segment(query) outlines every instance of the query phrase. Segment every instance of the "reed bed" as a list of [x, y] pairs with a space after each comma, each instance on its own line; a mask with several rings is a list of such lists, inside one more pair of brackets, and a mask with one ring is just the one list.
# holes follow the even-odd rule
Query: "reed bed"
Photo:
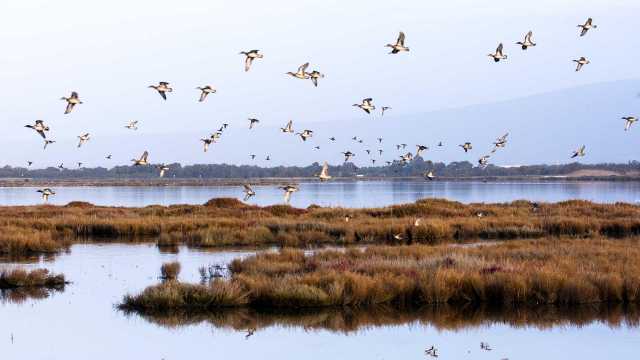
[[167, 311], [186, 311], [205, 312], [227, 307], [281, 308], [348, 307], [363, 307], [379, 305], [388, 305], [400, 308], [437, 304], [464, 304], [506, 307], [549, 305], [572, 306], [587, 304], [640, 304], [640, 239], [601, 239], [547, 239], [497, 243], [489, 246], [378, 246], [342, 251], [327, 250], [309, 254], [299, 250], [284, 249], [276, 253], [263, 253], [240, 260], [233, 261], [230, 266], [231, 278], [202, 285], [183, 284], [175, 282], [152, 286], [136, 296], [126, 296], [122, 304], [123, 308], [148, 313]]
[[[247, 205], [235, 199], [213, 199], [202, 205], [151, 206], [140, 208], [101, 207], [86, 203], [73, 202], [65, 206], [46, 206], [0, 207], [0, 254], [23, 255], [60, 251], [73, 242], [88, 239], [157, 242], [159, 246], [174, 246], [183, 244], [195, 247], [253, 246], [274, 245], [286, 247], [303, 247], [321, 245], [380, 244], [437, 244], [483, 239], [532, 239], [552, 236], [575, 237], [594, 237], [599, 236], [620, 238], [640, 236], [640, 206], [622, 203], [612, 204], [597, 204], [585, 201], [570, 201], [535, 205], [526, 201], [498, 204], [468, 204], [436, 199], [427, 199], [408, 204], [380, 208], [360, 209], [326, 208], [313, 206], [303, 209], [280, 205], [262, 207]], [[421, 219], [420, 226], [413, 226], [417, 218]]]
[[0, 290], [16, 289], [39, 288], [56, 289], [64, 287], [67, 283], [63, 274], [51, 274], [47, 269], [39, 269], [28, 271], [21, 269], [15, 269], [13, 270], [5, 270], [0, 273]]
[[169, 262], [171, 263], [166, 263], [161, 266], [161, 279], [168, 281], [177, 280], [179, 274], [181, 270], [181, 264], [178, 262]]

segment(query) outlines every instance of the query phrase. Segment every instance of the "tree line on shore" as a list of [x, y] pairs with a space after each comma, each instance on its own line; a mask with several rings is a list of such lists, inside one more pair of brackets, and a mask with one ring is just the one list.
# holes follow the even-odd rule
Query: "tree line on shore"
[[[502, 166], [490, 165], [486, 167], [477, 166], [467, 161], [447, 163], [427, 161], [418, 156], [410, 163], [404, 164], [399, 161], [383, 166], [358, 167], [350, 162], [335, 166], [330, 166], [330, 173], [335, 177], [352, 177], [360, 175], [368, 177], [408, 177], [421, 176], [428, 171], [432, 171], [436, 177], [447, 177], [452, 178], [463, 177], [542, 176], [560, 176], [583, 170], [602, 170], [615, 172], [624, 175], [635, 175], [640, 173], [640, 161], [630, 161], [626, 163], [611, 163], [591, 164], [573, 163], [554, 165], [542, 165]], [[284, 166], [264, 167], [253, 165], [207, 164], [182, 165], [178, 163], [168, 164], [169, 170], [166, 175], [167, 178], [219, 178], [223, 179], [240, 178], [297, 178], [312, 177], [320, 172], [322, 165], [317, 162], [307, 166]], [[67, 168], [49, 167], [41, 169], [30, 169], [26, 167], [17, 167], [5, 166], [0, 169], [0, 178], [66, 179], [149, 179], [158, 177], [158, 170], [153, 166], [138, 167], [130, 166], [116, 166], [112, 168], [99, 167], [91, 168], [84, 167], [76, 168]]]

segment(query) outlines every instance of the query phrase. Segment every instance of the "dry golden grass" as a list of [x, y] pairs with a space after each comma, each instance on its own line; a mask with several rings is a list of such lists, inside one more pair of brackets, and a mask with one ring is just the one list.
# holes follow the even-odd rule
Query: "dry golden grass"
[[[64, 248], [70, 242], [87, 239], [103, 239], [123, 241], [152, 241], [164, 246], [183, 244], [196, 247], [248, 246], [274, 245], [297, 247], [316, 245], [383, 244], [436, 244], [446, 242], [462, 242], [479, 239], [506, 239], [539, 238], [550, 236], [590, 237], [599, 236], [622, 238], [640, 235], [640, 206], [628, 204], [597, 204], [584, 201], [570, 201], [553, 204], [542, 204], [537, 208], [527, 201], [518, 201], [506, 204], [474, 204], [466, 205], [456, 202], [434, 199], [421, 200], [414, 203], [383, 208], [363, 209], [324, 208], [312, 206], [307, 209], [298, 209], [282, 205], [263, 207], [246, 205], [234, 199], [212, 199], [204, 205], [151, 206], [139, 208], [100, 207], [85, 203], [73, 203], [66, 206], [50, 206], [0, 207], [0, 254], [23, 255], [56, 251]], [[416, 218], [422, 218], [420, 226], [413, 226]], [[345, 215], [350, 215], [350, 222], [345, 221]], [[402, 240], [395, 238], [399, 233]]]
[[64, 287], [67, 283], [63, 274], [56, 275], [50, 274], [48, 270], [44, 269], [39, 269], [28, 271], [21, 269], [15, 269], [13, 270], [7, 270], [0, 272], [0, 289], [4, 290], [9, 289], [32, 288], [49, 288], [51, 289]]
[[258, 308], [361, 307], [380, 305], [390, 305], [400, 308], [421, 306], [431, 304], [484, 304], [499, 307], [546, 305], [572, 306], [582, 304], [636, 304], [640, 302], [640, 239], [621, 240], [599, 239], [557, 239], [525, 240], [482, 246], [372, 246], [363, 250], [353, 249], [342, 251], [327, 250], [308, 255], [299, 250], [284, 249], [277, 253], [263, 253], [233, 262], [230, 267], [232, 275], [231, 280], [218, 280], [208, 285], [172, 284], [155, 286], [136, 296], [128, 296], [123, 303], [124, 307], [142, 312], [173, 311], [205, 311], [227, 306], [249, 306]]
[[169, 263], [166, 263], [161, 266], [161, 279], [169, 281], [172, 280], [176, 280], [181, 270], [181, 264], [178, 262], [173, 262]]

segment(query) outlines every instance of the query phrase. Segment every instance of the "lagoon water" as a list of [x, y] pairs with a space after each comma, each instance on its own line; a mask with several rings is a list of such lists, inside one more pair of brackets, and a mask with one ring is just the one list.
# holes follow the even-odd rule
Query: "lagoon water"
[[[412, 202], [424, 198], [444, 198], [465, 203], [480, 202], [507, 202], [520, 199], [543, 202], [555, 202], [573, 199], [580, 199], [603, 203], [623, 202], [640, 203], [640, 182], [550, 182], [458, 182], [436, 181], [432, 182], [418, 181], [352, 181], [323, 183], [313, 182], [300, 183], [300, 191], [292, 196], [291, 205], [298, 207], [306, 207], [312, 204], [324, 206], [359, 207], [370, 207]], [[193, 204], [201, 204], [212, 198], [219, 197], [229, 197], [242, 198], [242, 186], [174, 186], [152, 187], [108, 186], [106, 187], [65, 187], [53, 188], [58, 193], [48, 201], [53, 204], [65, 204], [71, 201], [86, 201], [97, 205], [134, 207], [152, 205]], [[29, 205], [43, 203], [34, 187], [0, 187], [0, 205]], [[259, 205], [270, 205], [284, 202], [282, 191], [275, 186], [255, 186], [256, 196], [248, 202]]]
[[[241, 359], [425, 359], [424, 350], [432, 345], [438, 347], [439, 359], [591, 359], [636, 358], [640, 347], [640, 332], [637, 321], [626, 321], [623, 316], [609, 314], [604, 318], [614, 318], [613, 323], [578, 315], [578, 322], [540, 323], [535, 321], [538, 316], [526, 316], [534, 322], [516, 325], [490, 318], [458, 316], [455, 326], [442, 326], [450, 318], [445, 314], [440, 318], [441, 322], [415, 321], [409, 316], [397, 316], [398, 320], [390, 323], [372, 318], [368, 325], [341, 332], [339, 322], [328, 320], [309, 323], [309, 319], [296, 321], [294, 315], [280, 321], [273, 315], [259, 318], [263, 323], [248, 340], [242, 322], [252, 323], [248, 314], [211, 321], [187, 320], [188, 324], [165, 322], [122, 313], [114, 307], [126, 293], [135, 293], [158, 281], [159, 267], [163, 262], [177, 260], [182, 264], [181, 280], [198, 282], [198, 266], [226, 263], [234, 258], [252, 254], [253, 250], [209, 252], [180, 247], [177, 253], [160, 252], [154, 245], [94, 244], [77, 244], [66, 253], [45, 260], [41, 259], [19, 264], [0, 261], [0, 268], [19, 266], [30, 268], [45, 268], [64, 273], [72, 283], [62, 292], [57, 292], [44, 299], [28, 299], [16, 302], [6, 298], [0, 301], [0, 358], [10, 360], [32, 360], [55, 359], [75, 360], [150, 359], [166, 360], [218, 358]], [[479, 350], [479, 342], [488, 342], [493, 350], [489, 352]], [[311, 314], [321, 319], [323, 313]], [[391, 311], [386, 318], [396, 318]]]

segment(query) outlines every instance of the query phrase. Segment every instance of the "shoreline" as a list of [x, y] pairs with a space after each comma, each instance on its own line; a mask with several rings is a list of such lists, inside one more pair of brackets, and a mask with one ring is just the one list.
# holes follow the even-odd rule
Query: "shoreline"
[[[50, 179], [28, 178], [8, 178], [0, 179], [0, 187], [33, 187], [44, 186], [67, 187], [106, 187], [111, 186], [146, 187], [191, 186], [195, 187], [200, 186], [204, 187], [211, 186], [240, 186], [247, 183], [258, 186], [265, 185], [277, 185], [295, 183], [314, 183], [318, 182], [317, 178], [311, 177], [300, 177], [296, 178], [211, 178], [207, 179], [191, 178], [145, 178], [138, 179], [134, 178], [122, 179]], [[490, 183], [513, 182], [532, 182], [547, 183], [560, 182], [564, 183], [585, 182], [640, 182], [640, 176], [582, 176], [578, 177], [568, 176], [498, 176], [476, 177], [438, 177], [432, 182], [485, 182]], [[331, 182], [404, 182], [429, 182], [422, 177], [364, 177], [335, 177]]]

